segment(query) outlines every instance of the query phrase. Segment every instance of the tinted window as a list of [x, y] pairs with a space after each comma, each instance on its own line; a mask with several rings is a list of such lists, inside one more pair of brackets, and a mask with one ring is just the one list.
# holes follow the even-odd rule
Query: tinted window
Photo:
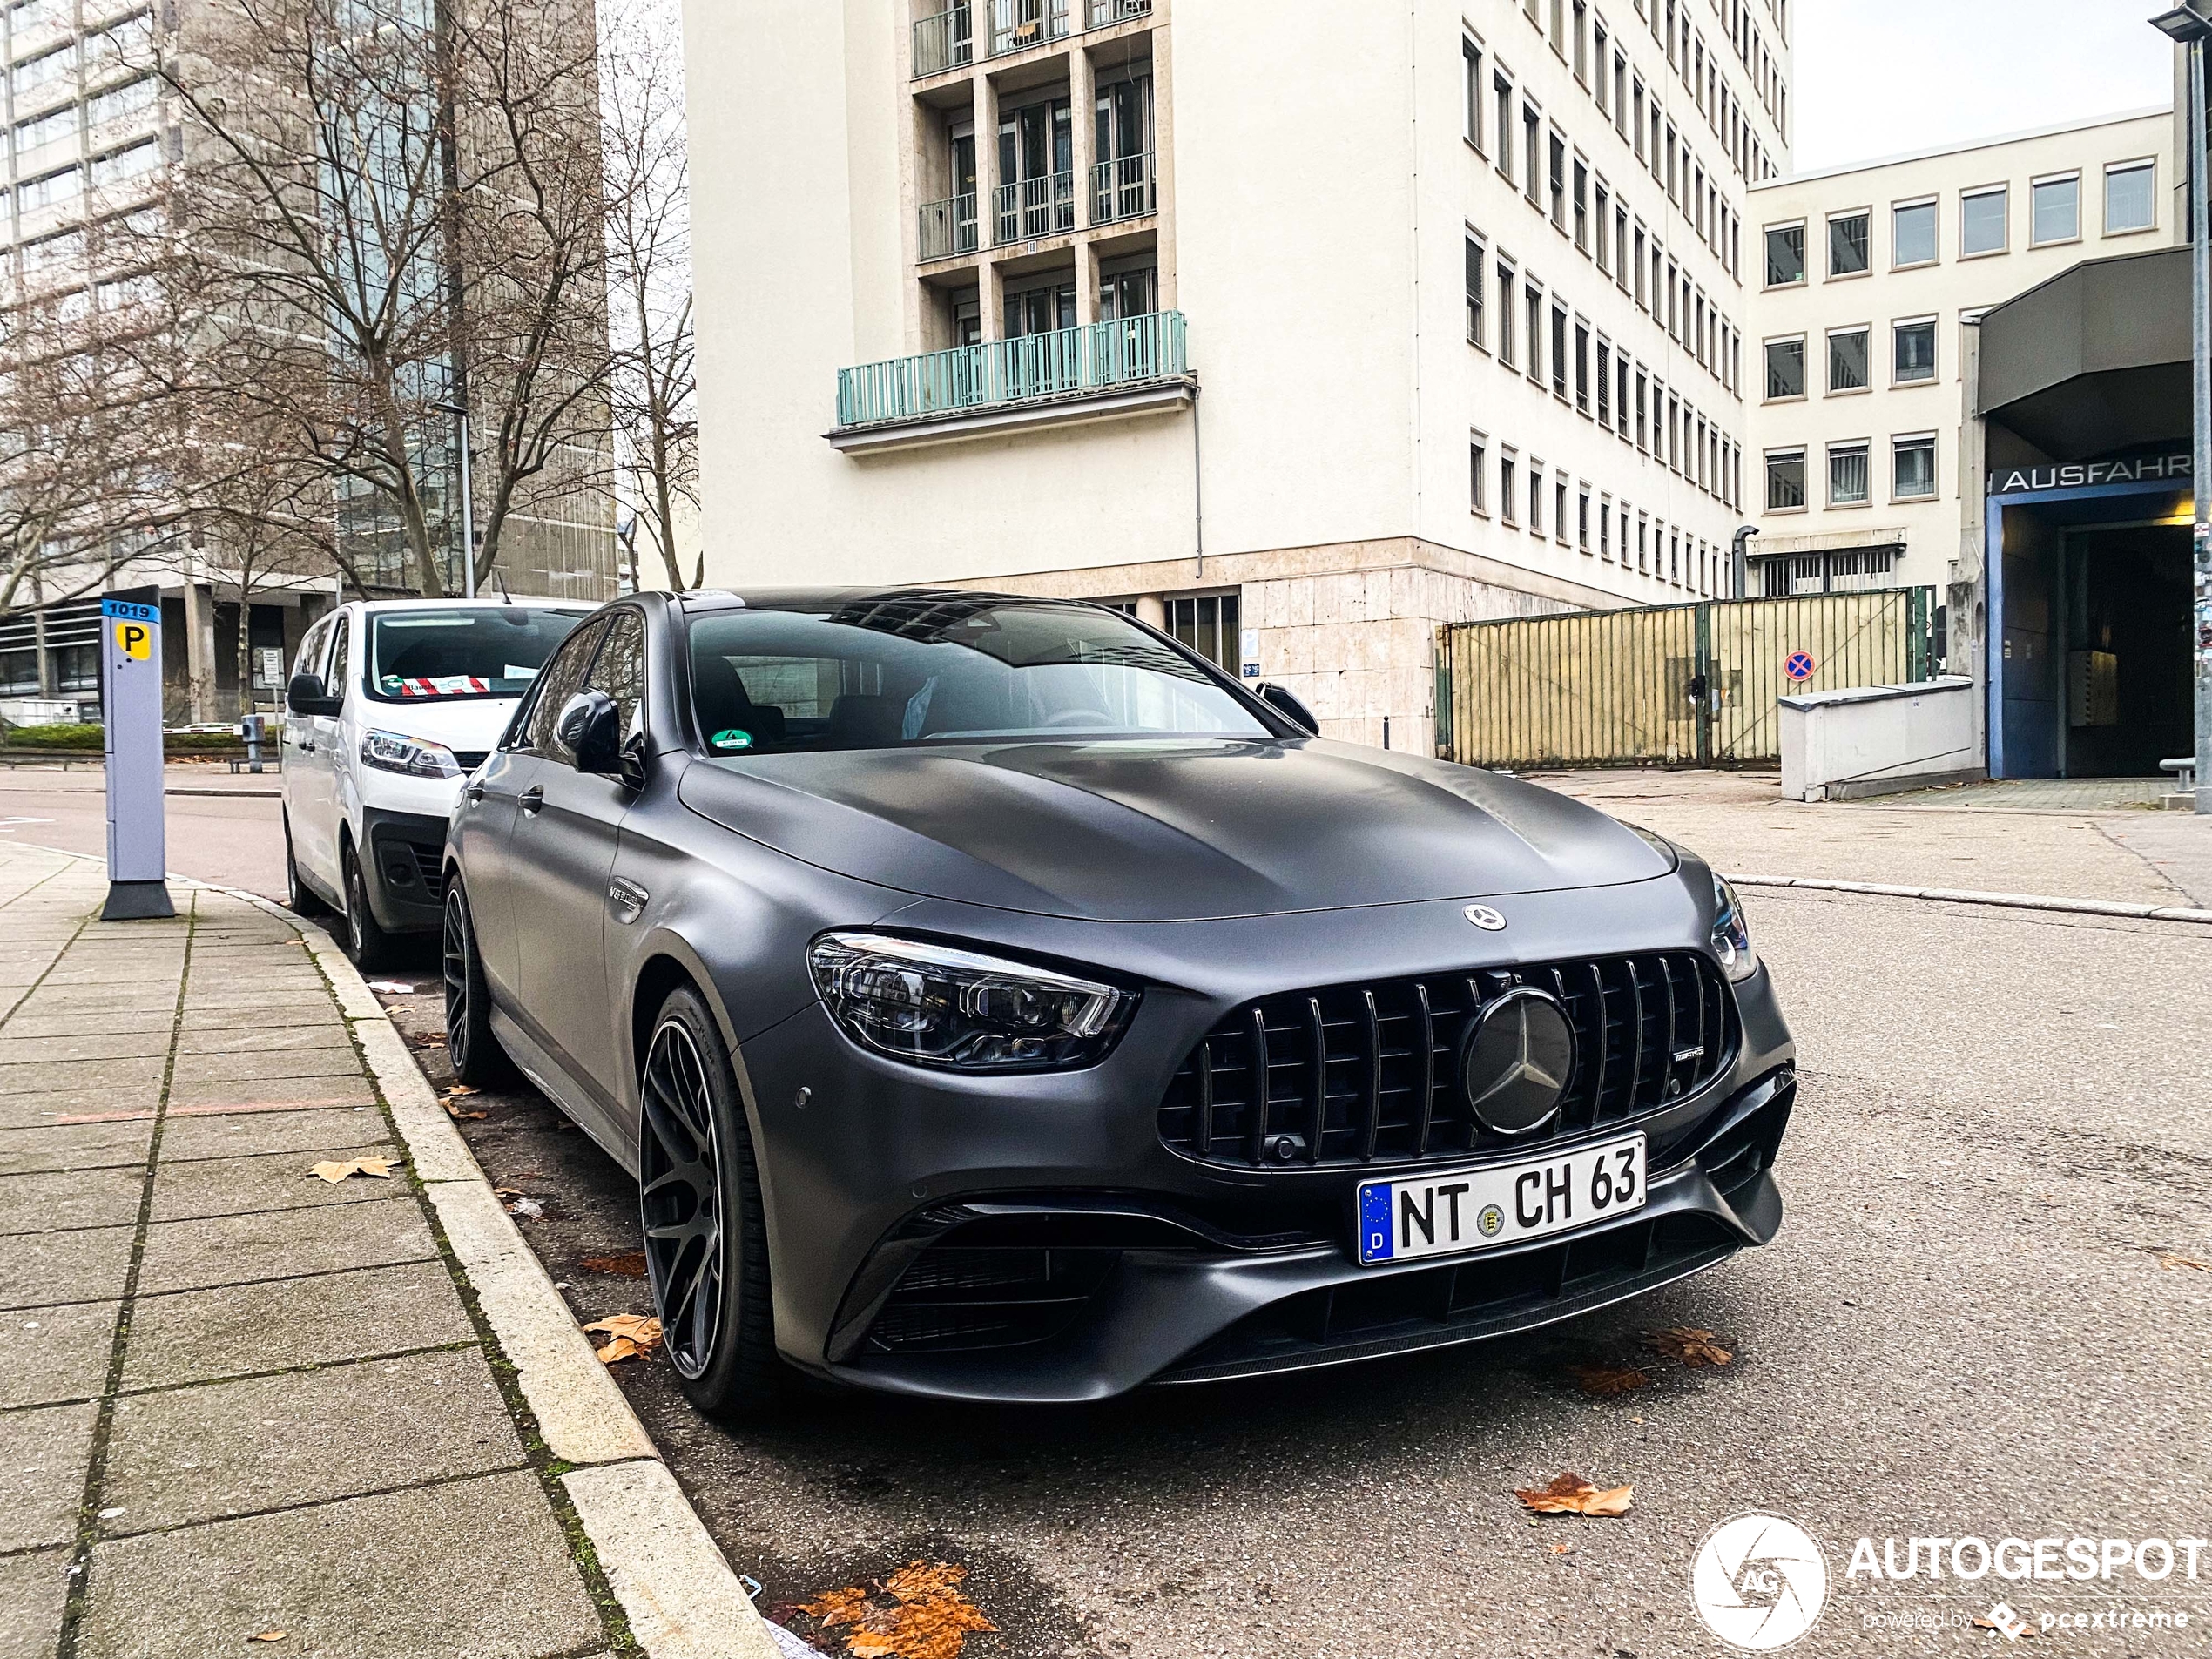
[[370, 693], [385, 701], [517, 697], [530, 686], [552, 651], [587, 613], [501, 604], [475, 610], [405, 610], [376, 614], [370, 620]]
[[1770, 287], [1792, 285], [1804, 280], [1804, 226], [1797, 226], [1765, 232], [1766, 255], [1766, 285]]
[[583, 685], [593, 648], [604, 631], [604, 624], [592, 624], [570, 635], [539, 674], [533, 689], [533, 699], [514, 746], [571, 764], [573, 757], [553, 733], [561, 708]]
[[690, 627], [695, 711], [710, 752], [730, 756], [752, 752], [858, 750], [963, 741], [1170, 734], [1260, 738], [1272, 734], [1234, 695], [1187, 655], [1116, 613], [1079, 608], [946, 596], [917, 596], [866, 601], [824, 611], [742, 610], [699, 617]]
[[586, 688], [603, 691], [615, 701], [620, 711], [620, 725], [625, 738], [634, 732], [644, 692], [645, 651], [644, 620], [639, 611], [627, 609], [614, 613], [604, 644], [597, 653], [585, 684]]

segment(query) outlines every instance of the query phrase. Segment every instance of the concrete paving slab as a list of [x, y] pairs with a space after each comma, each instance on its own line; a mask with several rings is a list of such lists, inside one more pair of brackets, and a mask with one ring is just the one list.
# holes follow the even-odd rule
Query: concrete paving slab
[[281, 1026], [250, 1027], [243, 1030], [228, 1026], [212, 1030], [189, 1027], [178, 1034], [176, 1047], [179, 1057], [188, 1055], [265, 1054], [346, 1046], [349, 1041], [347, 1026], [332, 1009], [327, 1019], [302, 1017]]
[[123, 1167], [144, 1164], [154, 1130], [151, 1116], [130, 1120], [51, 1128], [23, 1128], [0, 1130], [0, 1175]]
[[103, 1302], [10, 1312], [0, 1318], [0, 1410], [93, 1398], [105, 1387], [119, 1303]]
[[210, 1083], [226, 1085], [240, 1082], [287, 1081], [361, 1075], [360, 1055], [349, 1042], [310, 1048], [292, 1049], [264, 1053], [186, 1054], [178, 1055], [172, 1080], [176, 1086], [190, 1088]]
[[[51, 1015], [30, 1012], [27, 1007], [10, 1015], [0, 1027], [8, 1041], [79, 1035], [94, 1028], [92, 1022], [74, 1013]], [[177, 1022], [173, 1007], [165, 1006], [157, 1008], [114, 1009], [99, 1017], [97, 1028], [121, 1036], [132, 1034], [158, 1033], [165, 1035], [175, 1028]]]
[[438, 1251], [416, 1201], [402, 1194], [377, 1202], [341, 1206], [335, 1211], [314, 1208], [155, 1224], [148, 1231], [138, 1287], [141, 1295], [395, 1264], [434, 1258]]
[[0, 1551], [59, 1546], [73, 1542], [83, 1501], [98, 1412], [97, 1402], [0, 1413]]
[[57, 1649], [70, 1580], [67, 1573], [73, 1554], [69, 1548], [0, 1558], [0, 1608], [8, 1608], [8, 1617], [0, 1620], [0, 1659], [51, 1659]]
[[170, 1028], [166, 1023], [144, 1031], [121, 1033], [102, 1029], [37, 1037], [17, 1037], [10, 1026], [7, 1035], [0, 1037], [0, 1067], [69, 1061], [165, 1057], [169, 1051]]
[[[164, 1163], [320, 1149], [359, 1149], [390, 1139], [383, 1116], [374, 1107], [249, 1111], [213, 1115], [172, 1113], [165, 1123], [159, 1156]], [[0, 1136], [0, 1154], [5, 1154], [6, 1138]]]
[[483, 1355], [472, 1347], [223, 1382], [125, 1398], [114, 1408], [103, 1494], [105, 1507], [123, 1511], [101, 1523], [109, 1536], [361, 1495], [368, 1493], [516, 1467], [523, 1462], [523, 1447]]
[[139, 1171], [107, 1170], [76, 1172], [30, 1174], [0, 1177], [0, 1236], [46, 1232], [65, 1228], [102, 1226], [137, 1222], [142, 1197], [143, 1174]]
[[603, 1623], [584, 1594], [536, 1476], [512, 1473], [103, 1543], [92, 1553], [79, 1659], [239, 1659], [246, 1636], [268, 1629], [285, 1629], [284, 1659], [476, 1659], [572, 1653], [604, 1640]]
[[125, 1286], [136, 1229], [133, 1225], [17, 1236], [0, 1253], [0, 1311], [100, 1300], [120, 1296]]
[[333, 1184], [309, 1174], [311, 1164], [334, 1157], [341, 1161], [379, 1152], [397, 1158], [397, 1147], [383, 1142], [368, 1145], [339, 1145], [251, 1157], [206, 1159], [178, 1163], [165, 1161], [158, 1170], [152, 1214], [155, 1220], [166, 1221], [285, 1209], [313, 1208], [374, 1202], [401, 1190], [401, 1170], [388, 1179], [359, 1177]]
[[167, 1066], [165, 1055], [55, 1062], [33, 1067], [14, 1066], [0, 1071], [0, 1095], [95, 1089], [122, 1090], [158, 1089]]
[[177, 1106], [280, 1103], [302, 1106], [331, 1106], [374, 1103], [374, 1096], [364, 1079], [339, 1076], [301, 1079], [241, 1079], [182, 1083], [172, 1086], [169, 1098]]
[[0, 1130], [67, 1126], [71, 1122], [93, 1116], [111, 1117], [118, 1114], [153, 1114], [160, 1100], [158, 1088], [134, 1091], [86, 1089], [17, 1095], [0, 1095]]
[[135, 1304], [122, 1385], [127, 1390], [163, 1387], [304, 1366], [338, 1363], [475, 1339], [475, 1333], [445, 1264], [435, 1260], [395, 1266], [143, 1298]]

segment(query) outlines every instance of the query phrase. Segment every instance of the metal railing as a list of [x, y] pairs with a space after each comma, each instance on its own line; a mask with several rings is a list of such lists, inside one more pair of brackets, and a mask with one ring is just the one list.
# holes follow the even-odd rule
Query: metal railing
[[843, 369], [839, 375], [837, 417], [840, 429], [1118, 390], [1182, 378], [1188, 373], [1184, 317], [1178, 312], [1161, 312], [1004, 341], [992, 341]]
[[1064, 37], [1069, 30], [1069, 0], [991, 0], [991, 30], [988, 51], [991, 57], [1008, 55]]
[[1150, 15], [1153, 9], [1152, 0], [1089, 0], [1089, 28], [1095, 30], [1108, 27], [1116, 24]]
[[1157, 179], [1154, 153], [1148, 152], [1098, 162], [1093, 167], [1092, 224], [1102, 225], [1150, 214], [1157, 211]]
[[976, 252], [980, 242], [976, 198], [973, 193], [921, 205], [919, 229], [919, 260], [927, 261]]
[[966, 3], [949, 6], [945, 11], [918, 20], [913, 26], [913, 73], [917, 78], [970, 64], [974, 58], [971, 8]]
[[1072, 232], [1076, 227], [1074, 172], [1060, 172], [998, 186], [996, 243], [1002, 245]]

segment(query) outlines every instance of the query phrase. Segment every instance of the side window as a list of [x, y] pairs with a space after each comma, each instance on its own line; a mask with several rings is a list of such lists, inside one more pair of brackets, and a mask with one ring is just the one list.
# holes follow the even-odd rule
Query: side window
[[347, 695], [353, 618], [342, 611], [334, 624], [335, 636], [328, 671], [325, 678], [327, 693], [331, 698], [342, 698]]
[[330, 625], [327, 620], [314, 625], [303, 638], [293, 667], [293, 674], [320, 673], [323, 655], [327, 644]]
[[533, 701], [520, 729], [516, 747], [570, 765], [574, 758], [558, 741], [553, 732], [562, 707], [582, 686], [594, 651], [606, 628], [604, 623], [586, 623], [570, 636], [547, 664], [533, 688]]
[[604, 692], [615, 701], [620, 711], [620, 725], [625, 741], [640, 729], [645, 671], [645, 637], [642, 614], [632, 608], [617, 611], [610, 624], [604, 647], [597, 656], [585, 687]]

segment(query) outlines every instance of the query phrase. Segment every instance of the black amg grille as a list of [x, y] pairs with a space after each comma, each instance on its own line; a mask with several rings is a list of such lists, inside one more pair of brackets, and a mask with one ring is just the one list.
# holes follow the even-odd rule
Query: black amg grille
[[868, 1345], [878, 1352], [954, 1352], [1019, 1346], [1049, 1340], [1070, 1325], [1109, 1277], [1121, 1255], [1116, 1250], [940, 1246], [928, 1251], [906, 1271], [868, 1332]]
[[1700, 954], [1686, 951], [1321, 988], [1273, 996], [1241, 1008], [1213, 1029], [1177, 1072], [1158, 1111], [1158, 1133], [1170, 1150], [1207, 1163], [1241, 1167], [1294, 1167], [1452, 1157], [1542, 1140], [1546, 1136], [1501, 1138], [1475, 1121], [1457, 1072], [1461, 1038], [1485, 1004], [1518, 984], [1551, 992], [1563, 1005], [1575, 1033], [1575, 1068], [1552, 1136], [1638, 1116], [1703, 1089], [1732, 1060], [1739, 1035], [1735, 1004], [1716, 968]]

